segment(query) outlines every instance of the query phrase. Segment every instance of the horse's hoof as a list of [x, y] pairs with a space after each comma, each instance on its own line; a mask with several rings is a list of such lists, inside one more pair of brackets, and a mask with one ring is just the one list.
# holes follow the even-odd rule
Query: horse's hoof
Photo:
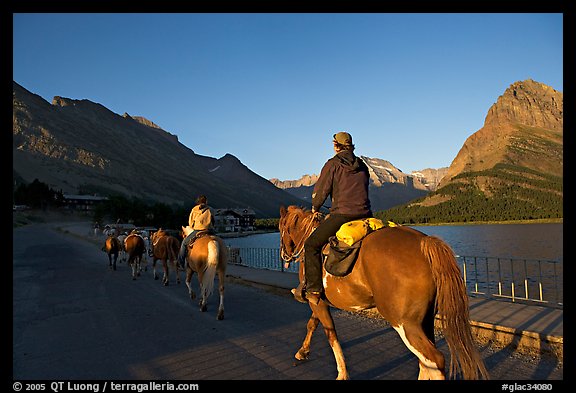
[[300, 350], [295, 354], [295, 358], [300, 361], [303, 360], [307, 360], [308, 358], [309, 352], [305, 352], [305, 351]]
[[154, 280], [158, 280], [158, 277], [154, 276]]
[[223, 313], [218, 313], [217, 318], [217, 320], [223, 320], [224, 318], [224, 317]]
[[205, 305], [203, 306], [201, 306], [200, 309], [201, 312], [206, 312], [207, 310], [207, 306]]

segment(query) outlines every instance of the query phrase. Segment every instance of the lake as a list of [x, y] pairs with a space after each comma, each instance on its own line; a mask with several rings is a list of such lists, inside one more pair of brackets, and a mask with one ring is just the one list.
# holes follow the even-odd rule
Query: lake
[[[433, 235], [442, 239], [452, 247], [456, 255], [465, 256], [498, 257], [508, 258], [556, 260], [560, 262], [563, 260], [563, 223], [552, 223], [550, 224], [495, 224], [461, 225], [417, 226], [411, 227], [429, 235]], [[225, 239], [226, 244], [232, 247], [243, 248], [280, 248], [280, 239], [279, 232], [235, 238], [229, 238]]]
[[[563, 303], [563, 224], [489, 224], [465, 225], [411, 226], [425, 234], [439, 237], [451, 246], [455, 253], [464, 275], [469, 293], [529, 299], [531, 301], [544, 301], [549, 304], [558, 305]], [[280, 237], [278, 232], [223, 239], [229, 247], [238, 249], [238, 262], [248, 266], [276, 270], [284, 270], [279, 254]], [[292, 264], [287, 271], [296, 272], [298, 268], [297, 264]]]

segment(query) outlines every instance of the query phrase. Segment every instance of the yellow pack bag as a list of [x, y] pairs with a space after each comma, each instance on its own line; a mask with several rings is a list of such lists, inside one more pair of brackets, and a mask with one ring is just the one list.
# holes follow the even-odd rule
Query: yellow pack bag
[[345, 243], [350, 246], [363, 238], [369, 233], [375, 230], [377, 230], [385, 226], [381, 220], [374, 218], [367, 218], [348, 222], [342, 225], [336, 234], [338, 240]]

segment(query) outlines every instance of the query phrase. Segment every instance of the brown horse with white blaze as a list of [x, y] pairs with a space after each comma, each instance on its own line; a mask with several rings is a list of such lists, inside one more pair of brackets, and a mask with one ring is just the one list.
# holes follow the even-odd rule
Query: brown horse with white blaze
[[[218, 321], [224, 319], [224, 295], [225, 275], [228, 257], [227, 248], [223, 240], [218, 236], [211, 234], [203, 234], [194, 240], [187, 249], [186, 256], [186, 278], [185, 282], [188, 288], [191, 299], [195, 299], [196, 295], [191, 286], [191, 280], [195, 271], [198, 275], [198, 280], [200, 291], [200, 298], [199, 305], [202, 312], [207, 311], [207, 300], [213, 291], [216, 272], [218, 274], [219, 288], [219, 303], [217, 317]], [[182, 226], [182, 231], [185, 238], [193, 230], [188, 226]]]
[[140, 275], [142, 258], [146, 250], [146, 246], [143, 237], [138, 234], [130, 234], [125, 238], [124, 243], [124, 247], [128, 257], [127, 263], [131, 267], [132, 271], [132, 279], [135, 280]]
[[[338, 340], [333, 319], [330, 313], [330, 306], [349, 311], [357, 311], [374, 308], [386, 319], [397, 332], [409, 350], [419, 359], [419, 379], [446, 379], [444, 355], [435, 347], [434, 326], [435, 315], [439, 314], [443, 333], [448, 345], [451, 359], [449, 373], [451, 378], [460, 373], [463, 379], [490, 379], [487, 371], [474, 342], [469, 321], [468, 295], [457, 262], [450, 247], [441, 239], [404, 226], [382, 228], [369, 234], [364, 238], [354, 267], [348, 275], [339, 277], [333, 276], [323, 268], [324, 295], [317, 305], [308, 303], [313, 313], [307, 324], [307, 333], [303, 343], [295, 356], [300, 361], [309, 356], [312, 335], [320, 322], [323, 326], [336, 360], [338, 373], [337, 379], [349, 379], [342, 349]], [[280, 209], [281, 256], [286, 263], [303, 258], [304, 242], [319, 223], [312, 212], [296, 206]], [[304, 274], [304, 264], [300, 263], [299, 275], [302, 281]]]
[[180, 241], [175, 237], [169, 234], [161, 228], [159, 230], [153, 233], [150, 238], [150, 252], [153, 262], [153, 276], [155, 280], [158, 279], [156, 268], [156, 263], [158, 260], [162, 260], [163, 274], [162, 284], [165, 286], [169, 285], [170, 271], [170, 264], [176, 273], [176, 282], [180, 284], [180, 269], [178, 261], [178, 255], [180, 247]]

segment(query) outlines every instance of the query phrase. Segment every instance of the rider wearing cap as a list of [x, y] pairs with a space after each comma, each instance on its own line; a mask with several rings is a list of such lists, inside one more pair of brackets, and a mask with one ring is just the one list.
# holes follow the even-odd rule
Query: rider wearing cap
[[333, 135], [333, 143], [335, 155], [324, 164], [312, 194], [312, 213], [318, 212], [328, 196], [331, 196], [330, 214], [319, 225], [306, 240], [304, 248], [305, 281], [292, 291], [297, 300], [306, 303], [305, 298], [313, 304], [317, 304], [322, 294], [322, 259], [321, 250], [323, 246], [338, 230], [342, 224], [358, 219], [372, 217], [371, 206], [368, 193], [369, 179], [369, 169], [360, 157], [355, 156], [351, 135], [346, 132], [339, 132]]

